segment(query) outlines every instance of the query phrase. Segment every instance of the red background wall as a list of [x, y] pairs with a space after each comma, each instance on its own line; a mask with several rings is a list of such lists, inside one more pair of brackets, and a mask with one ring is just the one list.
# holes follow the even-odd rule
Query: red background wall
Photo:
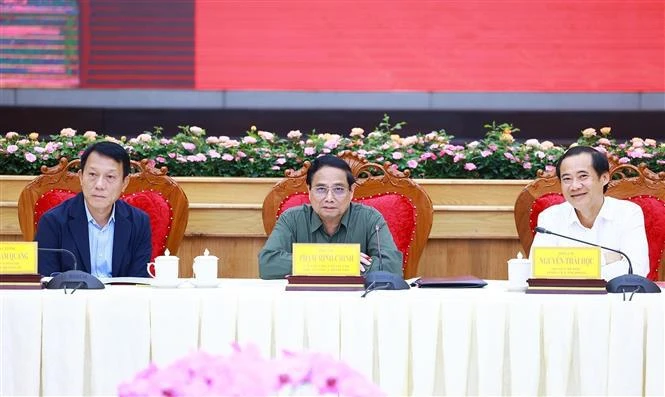
[[665, 0], [586, 0], [582, 1], [522, 0], [503, 1], [481, 0], [440, 1], [344, 0], [219, 1], [197, 0], [195, 10], [195, 86], [200, 89], [263, 90], [392, 91], [397, 90], [471, 92], [665, 92]]

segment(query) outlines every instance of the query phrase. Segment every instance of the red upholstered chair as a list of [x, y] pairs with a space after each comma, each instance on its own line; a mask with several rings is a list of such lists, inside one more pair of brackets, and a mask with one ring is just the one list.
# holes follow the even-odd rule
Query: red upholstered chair
[[[183, 238], [188, 219], [188, 201], [184, 192], [171, 177], [166, 175], [166, 168], [155, 169], [147, 159], [137, 162], [132, 160], [131, 164], [134, 172], [130, 173], [130, 180], [121, 198], [130, 204], [146, 212], [150, 219], [153, 249], [152, 258], [163, 254], [167, 247], [171, 253], [176, 254]], [[48, 210], [81, 191], [78, 175], [73, 169], [78, 168], [79, 160], [68, 161], [63, 157], [59, 164], [50, 168], [43, 166], [40, 174], [22, 190], [18, 203], [19, 222], [24, 240], [33, 242], [39, 218]]]
[[[346, 151], [338, 155], [349, 164], [353, 174], [358, 179], [353, 201], [374, 207], [382, 213], [398, 248], [403, 254], [404, 260], [403, 267], [405, 278], [414, 277], [417, 273], [418, 262], [427, 242], [432, 225], [433, 215], [432, 203], [425, 190], [409, 178], [409, 171], [401, 172], [397, 170], [388, 163], [382, 165], [371, 163], [352, 152]], [[286, 172], [286, 178], [276, 184], [265, 198], [263, 204], [263, 222], [266, 233], [270, 234], [280, 214], [289, 208], [309, 202], [306, 175], [311, 164], [307, 160], [301, 169], [296, 171], [290, 170]], [[378, 176], [368, 174], [372, 169], [382, 174]]]
[[[645, 219], [645, 226], [649, 248], [650, 271], [647, 277], [652, 280], [665, 280], [665, 203], [665, 172], [655, 173], [651, 171], [643, 165], [637, 167], [626, 164], [618, 164], [616, 159], [610, 159], [610, 172], [611, 178], [606, 195], [620, 199], [627, 199], [641, 206]], [[528, 254], [534, 238], [538, 217], [541, 211], [550, 206], [565, 201], [561, 191], [559, 180], [554, 173], [544, 173], [539, 170], [537, 178], [526, 186], [518, 196], [514, 209], [515, 223], [522, 246]]]

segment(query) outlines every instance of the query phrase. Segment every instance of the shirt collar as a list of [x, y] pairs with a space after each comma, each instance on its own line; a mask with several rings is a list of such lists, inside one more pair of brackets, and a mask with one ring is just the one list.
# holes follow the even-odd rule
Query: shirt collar
[[[610, 220], [614, 219], [616, 214], [614, 214], [611, 208], [612, 204], [612, 198], [608, 197], [604, 197], [604, 200], [596, 219], [600, 218]], [[566, 201], [565, 203], [568, 207], [567, 218], [567, 222], [569, 225], [576, 224], [583, 227], [583, 226], [580, 222], [574, 207], [570, 203]]]
[[[84, 206], [88, 223], [91, 223], [99, 227], [100, 227], [89, 211], [86, 201], [84, 199]], [[115, 221], [115, 202], [112, 207], [111, 216], [110, 214], [109, 220], [106, 225], [110, 224]]]
[[[312, 233], [314, 232], [323, 226], [322, 221], [319, 216], [310, 205], [311, 215], [311, 227]], [[348, 225], [350, 216], [351, 208], [353, 204], [352, 202], [343, 215], [340, 221], [340, 225], [348, 229]]]

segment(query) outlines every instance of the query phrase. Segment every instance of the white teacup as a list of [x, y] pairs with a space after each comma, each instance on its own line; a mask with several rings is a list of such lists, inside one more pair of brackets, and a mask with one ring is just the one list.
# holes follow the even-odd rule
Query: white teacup
[[174, 280], [178, 278], [179, 270], [179, 258], [176, 256], [171, 256], [167, 250], [164, 256], [160, 256], [156, 257], [154, 262], [149, 262], [147, 265], [148, 274], [152, 277], [161, 280]]
[[206, 248], [204, 255], [195, 257], [194, 259], [193, 268], [194, 274], [196, 279], [201, 280], [210, 280], [217, 279], [218, 275], [218, 257], [213, 255], [209, 255], [209, 251]]

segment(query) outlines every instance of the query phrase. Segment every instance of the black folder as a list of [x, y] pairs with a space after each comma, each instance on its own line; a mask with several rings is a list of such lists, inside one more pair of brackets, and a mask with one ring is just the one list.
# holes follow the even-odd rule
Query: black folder
[[411, 286], [423, 288], [481, 288], [487, 285], [487, 282], [474, 276], [468, 275], [464, 276], [440, 277], [422, 277], [413, 282]]

